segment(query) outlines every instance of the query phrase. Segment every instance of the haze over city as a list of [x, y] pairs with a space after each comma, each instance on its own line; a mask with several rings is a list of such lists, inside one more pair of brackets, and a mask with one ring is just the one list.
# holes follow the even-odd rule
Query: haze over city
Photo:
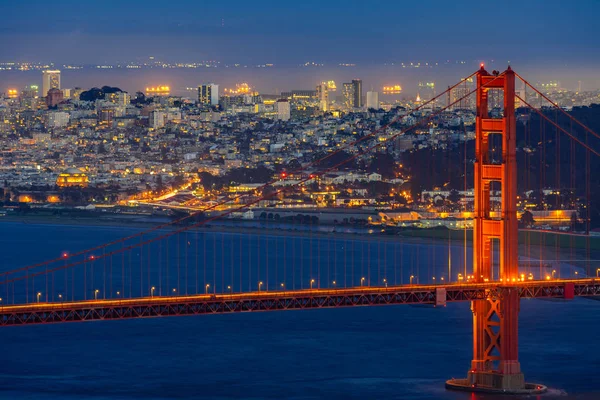
[[[593, 71], [600, 59], [596, 37], [600, 33], [594, 18], [600, 13], [600, 5], [593, 1], [578, 2], [577, 8], [564, 1], [507, 1], [491, 12], [476, 1], [453, 2], [441, 1], [415, 2], [311, 1], [295, 3], [292, 7], [261, 1], [257, 2], [233, 1], [225, 3], [185, 1], [166, 7], [163, 1], [131, 1], [126, 3], [61, 1], [49, 7], [47, 2], [35, 0], [10, 4], [5, 13], [5, 21], [0, 28], [0, 61], [40, 62], [62, 64], [112, 64], [147, 61], [150, 56], [165, 62], [195, 62], [212, 59], [224, 65], [241, 64], [250, 68], [269, 63], [281, 68], [312, 62], [324, 64], [327, 73], [313, 72], [310, 77], [333, 74], [332, 69], [340, 64], [353, 64], [357, 66], [339, 74], [360, 75], [364, 81], [379, 81], [378, 76], [403, 75], [406, 71], [381, 67], [385, 64], [416, 63], [467, 63], [464, 73], [483, 61], [504, 67], [510, 62], [539, 80], [559, 80], [572, 89], [583, 79], [586, 88], [597, 89], [600, 85]], [[308, 83], [302, 71], [291, 71], [272, 88], [266, 79], [256, 78], [261, 90], [290, 89], [294, 86]], [[442, 70], [419, 72], [420, 80], [436, 75], [437, 81], [449, 84], [456, 71]], [[102, 85], [101, 78], [87, 75], [73, 84]], [[257, 73], [239, 73], [238, 80], [250, 81]], [[195, 79], [204, 79], [200, 71]]]

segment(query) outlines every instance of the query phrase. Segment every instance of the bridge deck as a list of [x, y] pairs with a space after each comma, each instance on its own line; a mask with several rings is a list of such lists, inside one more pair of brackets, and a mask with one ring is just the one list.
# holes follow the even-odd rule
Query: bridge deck
[[518, 290], [521, 298], [547, 298], [568, 299], [574, 296], [600, 296], [600, 279], [579, 279], [575, 280], [528, 281], [503, 284], [498, 282], [436, 285], [413, 285], [341, 288], [268, 291], [237, 293], [148, 297], [127, 299], [106, 299], [79, 301], [45, 302], [16, 305], [5, 305], [0, 307], [0, 326], [16, 325], [122, 319], [168, 316], [304, 309], [405, 304], [428, 304], [432, 305], [499, 297], [507, 290]]

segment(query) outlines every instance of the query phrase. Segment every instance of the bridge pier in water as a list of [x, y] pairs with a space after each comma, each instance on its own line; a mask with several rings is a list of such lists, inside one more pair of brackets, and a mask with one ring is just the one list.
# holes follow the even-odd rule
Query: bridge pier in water
[[[515, 90], [515, 74], [510, 67], [503, 73], [489, 74], [482, 65], [477, 74], [476, 102], [477, 106], [476, 125], [476, 142], [474, 176], [473, 274], [476, 282], [500, 281], [502, 288], [498, 296], [472, 301], [471, 308], [473, 315], [473, 359], [466, 379], [455, 379], [447, 381], [446, 388], [457, 390], [522, 394], [527, 393], [542, 393], [547, 389], [542, 385], [526, 384], [518, 359], [518, 318], [520, 303], [519, 290], [510, 283], [518, 280], [518, 225], [516, 209], [517, 185], [516, 151]], [[502, 118], [491, 118], [487, 109], [490, 90], [502, 91], [504, 96], [504, 110]], [[499, 217], [492, 217], [491, 198], [491, 184], [501, 185], [501, 208]], [[502, 157], [500, 162], [490, 157], [490, 135], [500, 135], [502, 139]], [[499, 256], [499, 274], [495, 277], [493, 272], [493, 242], [498, 242]]]

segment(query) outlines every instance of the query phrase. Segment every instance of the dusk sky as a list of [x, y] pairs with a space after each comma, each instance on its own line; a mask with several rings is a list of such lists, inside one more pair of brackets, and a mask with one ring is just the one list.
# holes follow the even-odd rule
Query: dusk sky
[[362, 63], [421, 60], [463, 59], [467, 60], [490, 59], [518, 61], [523, 63], [556, 61], [592, 64], [600, 58], [598, 39], [600, 31], [597, 19], [600, 14], [600, 2], [554, 0], [481, 2], [477, 1], [316, 1], [312, 0], [288, 2], [234, 0], [224, 1], [131, 1], [32, 0], [16, 1], [3, 0], [4, 4], [0, 29], [0, 61], [43, 61], [80, 63], [126, 61], [145, 58], [151, 55], [170, 61], [193, 61], [210, 59], [226, 62], [292, 64], [308, 61]]

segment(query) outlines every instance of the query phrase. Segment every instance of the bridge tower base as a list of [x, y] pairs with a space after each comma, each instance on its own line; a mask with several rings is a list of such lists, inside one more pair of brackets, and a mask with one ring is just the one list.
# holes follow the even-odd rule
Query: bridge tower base
[[[518, 266], [518, 232], [516, 206], [517, 193], [516, 143], [515, 96], [515, 74], [510, 67], [503, 73], [489, 74], [482, 66], [477, 75], [476, 104], [476, 121], [474, 177], [473, 266], [473, 281], [480, 283], [496, 281], [500, 283], [500, 291], [488, 294], [487, 298], [471, 301], [471, 308], [473, 315], [473, 358], [467, 378], [447, 381], [446, 388], [468, 391], [521, 394], [543, 393], [546, 389], [543, 385], [525, 383], [518, 359], [518, 317], [520, 305], [519, 289], [513, 283], [520, 281]], [[504, 103], [503, 112], [500, 118], [491, 116], [488, 103], [491, 91], [502, 92]], [[490, 151], [492, 135], [500, 137], [502, 154]], [[493, 210], [491, 198], [499, 188], [501, 192], [500, 209]], [[494, 246], [500, 255], [498, 273], [494, 273]]]

